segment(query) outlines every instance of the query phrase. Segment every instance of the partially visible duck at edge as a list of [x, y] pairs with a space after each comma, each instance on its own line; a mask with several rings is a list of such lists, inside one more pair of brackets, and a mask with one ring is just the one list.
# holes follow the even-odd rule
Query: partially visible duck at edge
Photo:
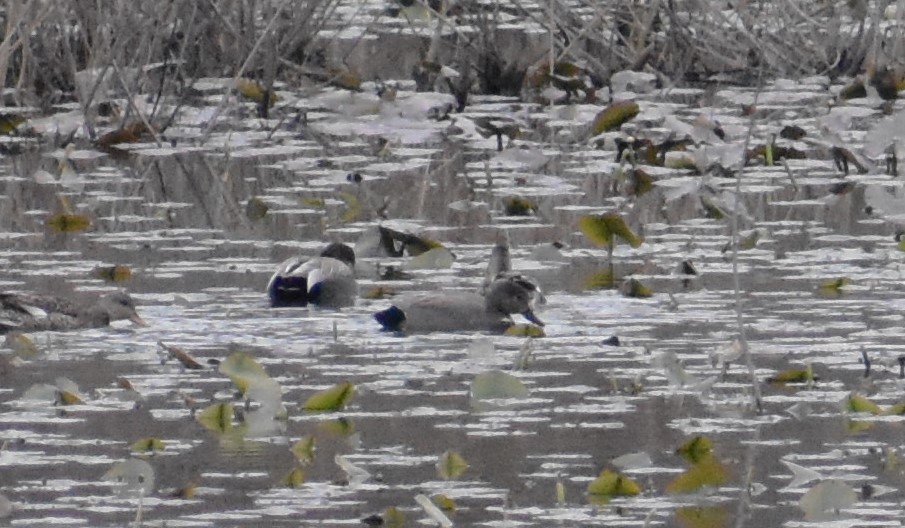
[[267, 290], [272, 307], [317, 305], [328, 308], [336, 308], [353, 305], [358, 294], [357, 282], [354, 275], [355, 254], [352, 248], [343, 243], [331, 243], [316, 257], [308, 259], [302, 256], [290, 258], [280, 264], [267, 285]]
[[114, 292], [99, 297], [93, 303], [85, 304], [55, 296], [11, 293], [0, 293], [0, 334], [16, 331], [25, 332], [48, 331], [64, 331], [107, 326], [113, 321], [122, 320], [129, 320], [134, 324], [140, 326], [148, 326], [138, 314], [134, 300], [125, 292]]
[[441, 331], [474, 331], [502, 333], [515, 323], [510, 314], [520, 314], [529, 321], [540, 326], [545, 325], [534, 313], [533, 303], [540, 289], [533, 281], [524, 276], [511, 272], [503, 272], [486, 289], [483, 296], [476, 292], [452, 292], [444, 293], [428, 292], [405, 296], [395, 300], [391, 307], [374, 315], [384, 330], [402, 333], [411, 333]]

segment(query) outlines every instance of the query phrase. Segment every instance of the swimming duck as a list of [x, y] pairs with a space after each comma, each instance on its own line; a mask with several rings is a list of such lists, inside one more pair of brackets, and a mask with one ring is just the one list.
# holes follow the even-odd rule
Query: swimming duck
[[355, 255], [352, 248], [343, 243], [331, 243], [318, 256], [307, 260], [303, 257], [293, 257], [283, 262], [271, 278], [267, 286], [267, 290], [272, 306], [305, 306], [309, 303], [324, 307], [333, 308], [353, 305], [357, 296], [357, 283], [354, 275]]
[[101, 296], [93, 304], [82, 304], [60, 297], [41, 295], [9, 293], [0, 293], [0, 334], [15, 331], [29, 332], [38, 331], [63, 331], [106, 326], [115, 320], [129, 320], [139, 326], [148, 326], [137, 313], [134, 301], [129, 295], [123, 292], [116, 292]]
[[519, 313], [532, 323], [541, 326], [545, 325], [533, 312], [534, 297], [540, 292], [538, 286], [528, 278], [512, 272], [506, 272], [500, 274], [489, 286], [483, 296], [477, 292], [422, 293], [402, 297], [396, 300], [390, 308], [377, 313], [374, 317], [382, 326], [384, 330], [404, 333], [440, 331], [483, 331], [501, 333], [514, 324], [510, 314]]

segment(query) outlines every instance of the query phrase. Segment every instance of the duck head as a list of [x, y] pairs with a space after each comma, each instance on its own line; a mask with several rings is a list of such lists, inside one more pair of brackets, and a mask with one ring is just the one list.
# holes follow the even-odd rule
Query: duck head
[[530, 279], [520, 274], [508, 272], [499, 274], [489, 287], [485, 297], [486, 306], [488, 311], [497, 312], [507, 316], [514, 313], [519, 313], [529, 321], [539, 326], [545, 325], [534, 313], [534, 299], [541, 294], [539, 286]]

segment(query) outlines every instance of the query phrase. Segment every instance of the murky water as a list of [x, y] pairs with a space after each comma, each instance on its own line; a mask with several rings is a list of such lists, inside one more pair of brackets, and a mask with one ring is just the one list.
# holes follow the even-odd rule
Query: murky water
[[[590, 121], [601, 106], [547, 108], [507, 99], [477, 98], [455, 125], [480, 115], [511, 115], [529, 125], [522, 137], [498, 154], [495, 139], [453, 132], [448, 121], [425, 121], [425, 112], [449, 96], [401, 92], [396, 103], [381, 103], [373, 96], [328, 90], [312, 98], [286, 91], [274, 112], [290, 119], [256, 120], [251, 102], [237, 106], [204, 144], [197, 144], [204, 117], [220, 99], [211, 92], [210, 107], [192, 108], [166, 135], [176, 145], [131, 144], [122, 155], [97, 154], [83, 139], [68, 157], [74, 171], [55, 183], [35, 180], [39, 168], [58, 176], [61, 153], [33, 143], [25, 154], [4, 158], [0, 176], [0, 285], [6, 290], [88, 294], [124, 287], [136, 297], [149, 328], [122, 327], [32, 335], [40, 354], [0, 371], [0, 490], [15, 506], [5, 522], [13, 526], [124, 526], [140, 513], [147, 526], [349, 526], [392, 505], [404, 511], [411, 525], [429, 521], [414, 496], [444, 494], [456, 502], [449, 517], [460, 526], [731, 526], [741, 511], [749, 526], [807, 526], [797, 502], [815, 481], [791, 488], [787, 460], [851, 484], [859, 501], [840, 515], [840, 526], [901, 526], [901, 417], [880, 416], [853, 423], [841, 402], [854, 390], [885, 406], [902, 399], [897, 357], [902, 356], [902, 253], [894, 239], [896, 206], [904, 207], [900, 180], [876, 171], [844, 178], [818, 145], [794, 143], [812, 157], [780, 167], [748, 166], [742, 181], [743, 229], [762, 233], [754, 248], [740, 251], [738, 266], [745, 326], [764, 398], [760, 415], [750, 407], [751, 383], [745, 366], [734, 361], [724, 373], [710, 355], [728, 349], [736, 335], [728, 220], [706, 218], [698, 191], [674, 191], [702, 179], [687, 170], [650, 167], [655, 190], [639, 198], [612, 192], [615, 153], [611, 135], [604, 150], [560, 136]], [[362, 293], [380, 285], [404, 292], [478, 287], [491, 246], [506, 233], [513, 247], [514, 267], [540, 280], [549, 300], [540, 310], [548, 337], [529, 341], [520, 337], [438, 334], [402, 337], [381, 333], [370, 315], [390, 302], [365, 298], [343, 311], [268, 308], [263, 289], [274, 266], [289, 255], [313, 254], [329, 240], [353, 241], [382, 218], [441, 241], [458, 256], [450, 269], [411, 270], [411, 280], [382, 281], [378, 272], [390, 265], [406, 267], [408, 259], [361, 258], [358, 268]], [[237, 350], [253, 355], [281, 386], [288, 417], [281, 432], [230, 442], [207, 430], [194, 417], [194, 409], [237, 400], [234, 386], [215, 365]], [[663, 140], [666, 111], [689, 123], [700, 114], [719, 120], [732, 143], [742, 144], [749, 124], [740, 107], [754, 98], [751, 90], [702, 91], [688, 89], [639, 95], [642, 112], [622, 133]], [[590, 243], [576, 227], [580, 215], [619, 210], [646, 238], [641, 247], [616, 246], [615, 270], [654, 288], [650, 299], [627, 298], [615, 290], [587, 290], [587, 279], [606, 265], [606, 251]], [[757, 145], [792, 121], [815, 135], [831, 95], [824, 87], [782, 82], [762, 93], [752, 138]], [[723, 485], [690, 495], [668, 494], [664, 488], [688, 465], [673, 451], [694, 435], [708, 435], [729, 476]], [[120, 498], [102, 476], [115, 462], [128, 458], [133, 441], [159, 437], [166, 448], [146, 458], [156, 475], [152, 491], [142, 499]], [[469, 400], [470, 383], [482, 371], [511, 368], [530, 349], [527, 368], [510, 371], [528, 387], [531, 396], [512, 406], [478, 413]], [[653, 463], [625, 471], [644, 491], [599, 505], [587, 501], [586, 487], [614, 458], [643, 450]], [[882, 115], [875, 104], [855, 101], [833, 110], [852, 122], [836, 132], [855, 150]], [[354, 382], [358, 394], [342, 412], [307, 414], [300, 406], [313, 392], [343, 381]], [[61, 377], [77, 383], [84, 402], [66, 406], [22, 398], [28, 388]], [[56, 233], [44, 224], [63, 196], [93, 223], [85, 233]], [[317, 452], [299, 488], [279, 484], [297, 462], [288, 447], [305, 435], [315, 436]], [[820, 379], [812, 385], [767, 385], [769, 375], [810, 364]], [[463, 476], [445, 481], [436, 470], [439, 455], [454, 449], [470, 464]], [[205, 368], [189, 371], [163, 354], [158, 341], [186, 348]], [[502, 200], [513, 195], [533, 200], [537, 212], [526, 217], [505, 216]], [[128, 264], [133, 276], [112, 285], [94, 276], [95, 267]], [[817, 295], [821, 282], [844, 277], [852, 282], [830, 297]], [[369, 473], [367, 479], [350, 478], [334, 461], [336, 454]], [[262, 219], [246, 214], [246, 203], [256, 196], [270, 207]], [[852, 192], [833, 196], [829, 188], [842, 181], [855, 182]], [[731, 191], [736, 179], [713, 177], [707, 184]], [[555, 240], [567, 245], [551, 259], [538, 260]], [[308, 110], [309, 127], [291, 123], [296, 109]], [[675, 271], [687, 259], [700, 274], [690, 278]], [[195, 483], [194, 496], [174, 499], [173, 491]], [[377, 154], [376, 137], [390, 139], [390, 151]], [[862, 349], [873, 362], [869, 376], [863, 376]], [[899, 192], [880, 205], [877, 188]], [[663, 368], [672, 353], [685, 368]], [[864, 485], [892, 492], [862, 494]], [[708, 391], [696, 384], [716, 375]], [[620, 346], [603, 344], [618, 335]], [[346, 179], [358, 171], [361, 184]]]

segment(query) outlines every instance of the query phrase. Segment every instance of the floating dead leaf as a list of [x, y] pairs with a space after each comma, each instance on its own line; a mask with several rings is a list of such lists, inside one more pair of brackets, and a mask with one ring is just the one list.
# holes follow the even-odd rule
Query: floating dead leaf
[[250, 221], [255, 222], [264, 218], [269, 210], [269, 206], [264, 201], [258, 197], [252, 197], [247, 201], [245, 211], [246, 216]]
[[795, 140], [795, 141], [799, 140], [803, 138], [807, 135], [805, 130], [801, 127], [796, 125], [786, 125], [780, 132], [780, 137], [786, 139]]
[[621, 474], [605, 468], [594, 481], [590, 482], [587, 489], [588, 500], [593, 504], [602, 505], [608, 502], [611, 498], [615, 497], [636, 496], [641, 492], [641, 486], [631, 479]]
[[636, 196], [641, 196], [652, 190], [654, 185], [653, 179], [645, 170], [638, 168], [629, 170], [626, 174], [629, 182], [629, 194]]
[[528, 216], [535, 213], [537, 210], [537, 205], [532, 201], [526, 198], [520, 197], [507, 197], [503, 199], [504, 213], [508, 216]]
[[633, 101], [620, 101], [611, 104], [596, 115], [591, 125], [591, 135], [595, 136], [607, 131], [613, 130], [618, 128], [624, 123], [632, 119], [639, 113], [640, 109], [639, 105]]
[[704, 209], [705, 217], [717, 220], [722, 220], [727, 217], [727, 213], [707, 197], [702, 195], [700, 198], [700, 203]]
[[863, 80], [860, 78], [856, 78], [842, 89], [839, 93], [839, 98], [842, 100], [847, 100], [867, 97], [866, 89]]
[[440, 456], [436, 466], [439, 476], [445, 480], [450, 480], [458, 478], [468, 469], [469, 465], [461, 455], [455, 451], [448, 450]]
[[132, 273], [131, 268], [126, 265], [118, 264], [111, 266], [98, 266], [92, 271], [92, 275], [95, 277], [108, 282], [122, 282], [132, 278]]
[[137, 392], [133, 385], [128, 379], [123, 377], [119, 377], [116, 381], [118, 387], [124, 390], [130, 391]]
[[164, 442], [158, 438], [151, 437], [147, 437], [134, 442], [130, 447], [131, 451], [139, 453], [152, 453], [164, 450], [165, 446]]
[[118, 144], [139, 142], [150, 131], [147, 125], [142, 121], [138, 121], [122, 127], [123, 128], [106, 133], [96, 140], [95, 144], [101, 148], [107, 148]]
[[692, 493], [706, 486], [718, 486], [726, 482], [727, 478], [727, 470], [723, 464], [714, 456], [710, 454], [699, 460], [687, 470], [673, 479], [666, 487], [666, 491], [671, 494]]
[[868, 413], [874, 415], [878, 415], [882, 413], [880, 406], [864, 396], [856, 393], [851, 393], [846, 399], [846, 403], [845, 407], [847, 411], [854, 413]]
[[821, 282], [817, 289], [817, 294], [826, 298], [839, 298], [842, 294], [842, 288], [850, 284], [851, 282], [849, 278], [843, 277], [841, 278], [831, 279]]
[[636, 279], [630, 278], [622, 283], [621, 292], [623, 296], [631, 298], [648, 298], [653, 296], [653, 291]]
[[308, 464], [313, 461], [315, 453], [315, 440], [313, 435], [306, 435], [301, 438], [292, 445], [291, 451], [297, 460], [302, 464]]
[[369, 289], [363, 294], [363, 298], [375, 300], [376, 299], [382, 299], [396, 295], [396, 290], [390, 287], [382, 286], [377, 286]]
[[294, 468], [281, 478], [279, 484], [280, 486], [292, 488], [299, 488], [304, 482], [305, 478], [304, 471], [300, 468]]
[[198, 485], [196, 481], [192, 481], [184, 486], [176, 490], [170, 495], [172, 498], [185, 499], [190, 499], [194, 497], [196, 493], [197, 485]]
[[704, 459], [712, 453], [712, 443], [710, 439], [704, 436], [699, 435], [692, 438], [681, 445], [676, 449], [676, 453], [692, 464], [694, 464]]
[[30, 337], [17, 331], [7, 333], [4, 342], [4, 347], [8, 348], [17, 356], [22, 359], [30, 359], [37, 356], [41, 353]]
[[610, 246], [615, 244], [614, 237], [617, 237], [628, 243], [635, 248], [639, 247], [642, 241], [628, 226], [623, 218], [617, 213], [608, 213], [601, 215], [587, 215], [579, 218], [579, 227], [583, 234], [596, 244], [606, 246]]
[[304, 197], [299, 199], [299, 203], [305, 206], [319, 208], [324, 208], [326, 204], [325, 200], [323, 198], [313, 197]]
[[47, 226], [56, 232], [67, 233], [81, 232], [87, 230], [91, 224], [90, 218], [86, 215], [82, 214], [59, 213], [52, 216], [47, 219]]
[[308, 398], [303, 405], [304, 410], [309, 411], [334, 411], [342, 409], [351, 399], [354, 395], [355, 389], [354, 385], [350, 382], [342, 382], [324, 390], [318, 392]]
[[234, 410], [232, 405], [228, 403], [216, 403], [207, 407], [196, 415], [196, 419], [206, 428], [217, 433], [225, 433], [229, 431], [233, 428], [233, 422]]
[[504, 335], [518, 337], [527, 337], [538, 338], [546, 336], [544, 329], [542, 327], [528, 323], [519, 323], [517, 324], [512, 324], [505, 330]]
[[[243, 97], [260, 105], [263, 103], [265, 96], [265, 89], [256, 81], [242, 78], [237, 80], [236, 85], [237, 92]], [[268, 106], [272, 106], [278, 99], [277, 95], [272, 91], [268, 94]]]
[[198, 370], [206, 368], [196, 360], [184, 349], [177, 346], [167, 345], [159, 340], [157, 344], [167, 352], [170, 359], [174, 359], [180, 362], [185, 368]]

